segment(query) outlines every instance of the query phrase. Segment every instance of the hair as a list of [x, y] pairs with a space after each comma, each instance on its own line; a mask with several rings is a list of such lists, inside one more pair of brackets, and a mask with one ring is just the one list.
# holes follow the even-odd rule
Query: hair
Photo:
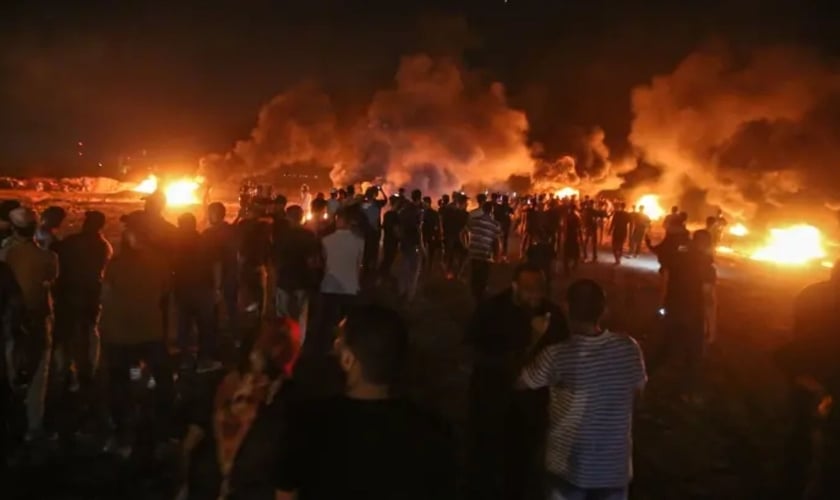
[[278, 194], [274, 199], [274, 204], [277, 205], [281, 205], [285, 207], [288, 203], [287, 199], [284, 195], [280, 194]]
[[303, 221], [304, 211], [300, 205], [291, 205], [286, 208], [286, 215], [288, 219], [293, 220], [299, 222], [299, 223]]
[[325, 201], [323, 198], [315, 198], [311, 203], [311, 210], [314, 212], [319, 212], [325, 210], [327, 207], [326, 199]]
[[49, 226], [56, 226], [61, 224], [66, 217], [66, 212], [64, 208], [57, 206], [49, 206], [42, 212], [41, 217], [44, 223]]
[[106, 221], [105, 215], [99, 211], [86, 211], [82, 226], [82, 232], [99, 232], [104, 228]]
[[188, 212], [180, 215], [177, 220], [179, 228], [192, 229], [197, 229], [197, 222], [196, 218], [193, 214]]
[[423, 202], [431, 205], [432, 203], [432, 198], [428, 196], [424, 197], [423, 198]]
[[421, 201], [422, 195], [422, 191], [418, 189], [414, 189], [411, 193], [411, 197], [412, 201], [417, 202]]
[[226, 208], [222, 203], [218, 202], [214, 202], [209, 204], [207, 210], [209, 214], [217, 214], [219, 217], [224, 218], [226, 214]]
[[487, 200], [487, 196], [485, 193], [481, 193], [476, 196], [476, 200], [479, 205], [479, 206], [483, 206], [484, 204]]
[[544, 275], [543, 269], [539, 266], [532, 262], [525, 261], [516, 266], [513, 273], [513, 281], [517, 281], [523, 274], [530, 273]]
[[347, 316], [344, 327], [344, 343], [360, 363], [363, 377], [367, 382], [380, 385], [394, 385], [404, 364], [408, 342], [407, 330], [402, 319], [396, 311], [382, 306], [374, 305], [364, 305], [351, 310]]
[[493, 208], [493, 203], [488, 201], [484, 201], [481, 205], [481, 209], [482, 209], [484, 213], [488, 214], [492, 212]]
[[606, 308], [606, 296], [601, 286], [595, 281], [588, 279], [582, 279], [574, 282], [570, 285], [567, 291], [567, 300], [569, 312], [569, 316], [571, 320], [593, 323], [598, 322], [602, 316]]

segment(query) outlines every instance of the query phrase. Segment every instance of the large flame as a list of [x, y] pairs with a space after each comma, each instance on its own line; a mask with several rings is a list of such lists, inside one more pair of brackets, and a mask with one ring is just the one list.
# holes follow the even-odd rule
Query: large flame
[[770, 234], [765, 246], [759, 248], [750, 255], [751, 259], [760, 261], [769, 262], [785, 265], [804, 265], [814, 260], [826, 258], [826, 253], [823, 246], [822, 233], [815, 227], [804, 224], [783, 228], [774, 228], [770, 230]]
[[577, 189], [570, 187], [565, 187], [553, 193], [555, 194], [555, 198], [562, 199], [566, 198], [579, 197], [579, 192]]
[[659, 220], [665, 215], [665, 211], [660, 204], [659, 196], [654, 194], [647, 194], [640, 197], [636, 202], [636, 206], [644, 208], [640, 209], [652, 220]]
[[[183, 178], [165, 183], [163, 189], [168, 206], [178, 206], [194, 205], [202, 203], [197, 192], [203, 182], [203, 178], [199, 177], [192, 178]], [[158, 190], [159, 182], [158, 177], [152, 174], [136, 186], [132, 191], [149, 194]]]
[[736, 223], [730, 227], [728, 231], [731, 235], [739, 237], [745, 236], [749, 234], [749, 230], [744, 224], [740, 223]]

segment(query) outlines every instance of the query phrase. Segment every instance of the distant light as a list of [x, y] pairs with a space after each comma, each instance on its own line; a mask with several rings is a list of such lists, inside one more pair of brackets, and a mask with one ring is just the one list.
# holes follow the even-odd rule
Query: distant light
[[82, 141], [78, 141], [77, 145], [80, 147], [83, 147], [84, 145]]

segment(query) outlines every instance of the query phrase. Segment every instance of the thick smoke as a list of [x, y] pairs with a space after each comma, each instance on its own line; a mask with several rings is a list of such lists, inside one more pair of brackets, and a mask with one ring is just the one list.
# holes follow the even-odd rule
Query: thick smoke
[[534, 178], [538, 188], [551, 191], [567, 186], [574, 186], [588, 193], [604, 190], [616, 189], [621, 185], [622, 181], [618, 174], [626, 170], [623, 166], [613, 164], [610, 157], [610, 151], [605, 142], [605, 132], [598, 126], [586, 132], [575, 131], [570, 150], [570, 154], [564, 155], [552, 160], [544, 159], [539, 145], [534, 146], [533, 151], [537, 159], [534, 169]]
[[527, 119], [523, 112], [512, 109], [507, 105], [502, 85], [497, 82], [485, 87], [450, 59], [433, 59], [424, 55], [403, 58], [395, 78], [395, 88], [378, 92], [374, 96], [364, 124], [354, 134], [355, 161], [345, 162], [333, 170], [331, 178], [338, 185], [376, 179], [398, 186], [411, 185], [438, 192], [456, 189], [466, 184], [480, 184], [491, 186], [502, 183], [512, 174], [531, 172], [532, 160], [526, 143]]
[[805, 51], [789, 48], [768, 48], [743, 55], [718, 46], [696, 52], [684, 59], [671, 74], [653, 78], [650, 84], [636, 88], [631, 96], [634, 118], [629, 139], [644, 161], [662, 169], [658, 189], [663, 193], [683, 193], [693, 189], [705, 190], [707, 203], [720, 206], [729, 212], [748, 216], [783, 203], [807, 200], [813, 205], [829, 202], [840, 187], [840, 172], [835, 171], [840, 161], [840, 73], [837, 66]]

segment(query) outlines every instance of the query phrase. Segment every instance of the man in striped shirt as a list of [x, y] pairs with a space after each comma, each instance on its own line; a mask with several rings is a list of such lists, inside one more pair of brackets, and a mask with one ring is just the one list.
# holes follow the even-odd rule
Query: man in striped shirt
[[569, 341], [547, 347], [522, 372], [519, 384], [532, 389], [550, 386], [550, 423], [547, 437], [545, 463], [549, 481], [549, 500], [622, 500], [627, 498], [628, 486], [632, 476], [632, 416], [635, 399], [646, 383], [646, 374], [640, 347], [631, 337], [604, 330], [598, 325], [606, 306], [604, 291], [592, 280], [580, 280], [570, 286], [567, 294], [570, 334]]
[[471, 266], [471, 287], [473, 295], [477, 301], [481, 300], [487, 287], [490, 273], [490, 266], [497, 251], [501, 234], [501, 229], [499, 224], [492, 215], [492, 202], [485, 201], [481, 208], [481, 213], [469, 217], [467, 228], [469, 235], [469, 255]]

